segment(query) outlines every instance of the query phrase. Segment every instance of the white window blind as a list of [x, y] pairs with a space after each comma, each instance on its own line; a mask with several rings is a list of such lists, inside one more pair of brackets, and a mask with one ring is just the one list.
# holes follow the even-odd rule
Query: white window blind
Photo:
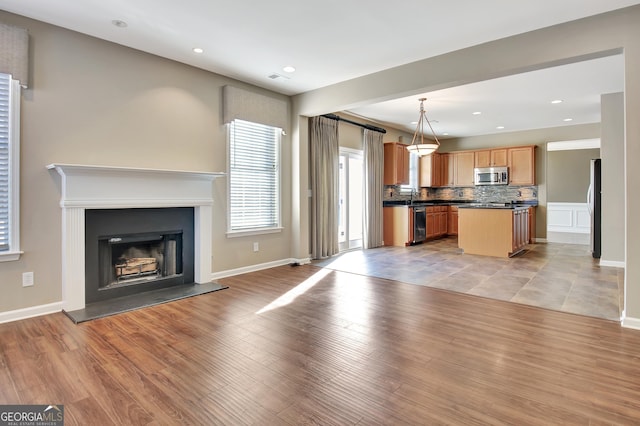
[[11, 187], [10, 180], [10, 127], [11, 119], [10, 115], [11, 95], [11, 79], [9, 75], [0, 73], [0, 252], [10, 250], [10, 191]]
[[0, 73], [0, 261], [8, 261], [17, 260], [21, 254], [19, 240], [19, 150], [20, 110], [20, 89], [19, 82], [15, 80], [9, 74]]
[[279, 172], [280, 150], [280, 129], [275, 127], [235, 119], [230, 123], [229, 142], [229, 232], [235, 232], [274, 229], [280, 227], [280, 185]]

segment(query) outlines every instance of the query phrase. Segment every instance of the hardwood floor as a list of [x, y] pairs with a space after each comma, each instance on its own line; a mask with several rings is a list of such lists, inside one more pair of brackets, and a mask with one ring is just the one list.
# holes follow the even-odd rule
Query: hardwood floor
[[214, 425], [364, 425], [473, 424], [562, 425], [640, 424], [640, 331], [621, 328], [616, 322], [571, 314], [307, 265], [298, 267], [286, 266], [219, 280], [229, 289], [75, 325], [61, 313], [0, 325], [0, 404], [64, 404], [66, 425], [128, 424], [143, 425], [199, 424]]

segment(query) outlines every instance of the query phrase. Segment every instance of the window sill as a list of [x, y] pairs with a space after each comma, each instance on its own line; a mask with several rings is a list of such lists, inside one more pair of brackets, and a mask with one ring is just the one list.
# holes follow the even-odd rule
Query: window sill
[[20, 259], [20, 256], [25, 252], [19, 251], [10, 251], [8, 252], [4, 252], [0, 253], [0, 262], [16, 261]]
[[281, 227], [277, 227], [275, 228], [255, 229], [251, 230], [239, 231], [227, 231], [226, 235], [228, 239], [229, 238], [234, 238], [239, 237], [256, 235], [269, 234], [279, 233], [284, 229]]

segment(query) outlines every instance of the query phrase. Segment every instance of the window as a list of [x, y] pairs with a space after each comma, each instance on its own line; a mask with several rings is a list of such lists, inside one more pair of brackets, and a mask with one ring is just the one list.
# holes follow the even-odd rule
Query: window
[[410, 194], [414, 193], [419, 190], [418, 179], [419, 158], [417, 154], [411, 153], [409, 159], [409, 184], [400, 185], [400, 193], [406, 194]]
[[18, 185], [19, 171], [19, 117], [20, 87], [18, 82], [12, 79], [10, 75], [0, 73], [0, 261], [18, 260], [20, 254], [19, 239], [19, 189]]
[[240, 233], [253, 233], [274, 232], [280, 230], [280, 179], [279, 175], [280, 157], [280, 141], [281, 129], [270, 126], [235, 119], [229, 123], [229, 207], [228, 230], [229, 234]]

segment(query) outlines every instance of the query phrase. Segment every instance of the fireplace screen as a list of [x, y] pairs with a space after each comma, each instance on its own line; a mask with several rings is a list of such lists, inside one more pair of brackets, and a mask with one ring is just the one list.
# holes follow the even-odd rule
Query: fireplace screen
[[171, 232], [169, 233], [153, 233], [131, 234], [100, 239], [99, 244], [99, 253], [100, 259], [99, 266], [101, 279], [98, 288], [102, 290], [123, 286], [144, 283], [162, 278], [175, 276], [182, 274], [182, 232]]

